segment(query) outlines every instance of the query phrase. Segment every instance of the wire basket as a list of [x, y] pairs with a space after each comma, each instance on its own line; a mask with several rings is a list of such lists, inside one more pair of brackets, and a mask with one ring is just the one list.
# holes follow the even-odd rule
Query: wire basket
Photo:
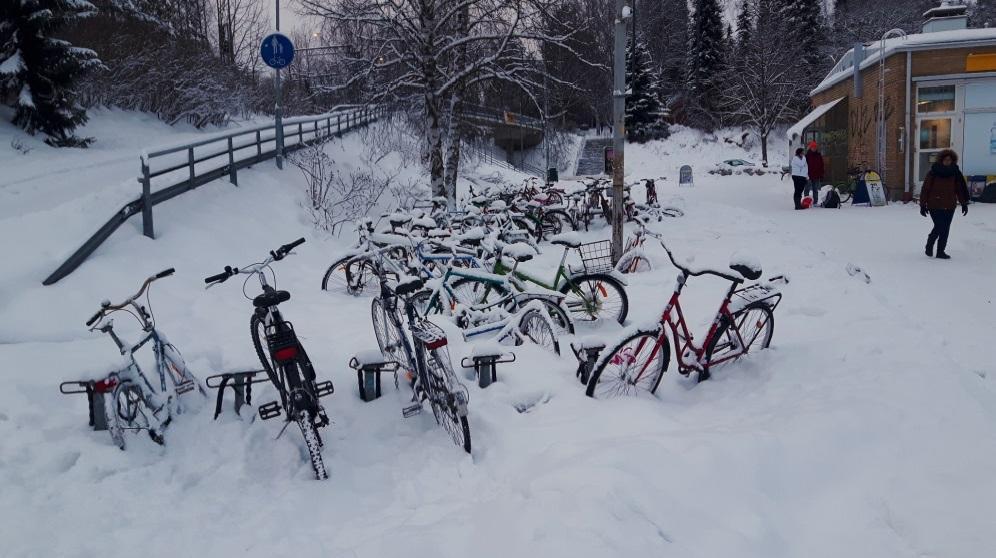
[[612, 271], [614, 268], [611, 257], [611, 243], [608, 239], [579, 245], [577, 249], [581, 258], [584, 272], [589, 273], [598, 273]]

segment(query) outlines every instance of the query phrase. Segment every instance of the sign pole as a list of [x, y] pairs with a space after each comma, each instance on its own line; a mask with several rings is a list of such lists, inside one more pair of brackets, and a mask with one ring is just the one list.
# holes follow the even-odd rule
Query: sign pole
[[612, 231], [611, 254], [613, 263], [617, 263], [621, 257], [623, 249], [624, 214], [623, 210], [624, 196], [624, 166], [626, 81], [625, 54], [627, 30], [627, 20], [632, 14], [628, 0], [616, 0], [614, 35], [614, 74], [613, 97], [614, 102], [613, 119], [614, 150], [612, 196]]
[[[275, 81], [275, 120], [276, 150], [276, 165], [278, 169], [283, 169], [284, 138], [282, 122], [282, 98], [281, 75], [281, 70], [277, 67]], [[280, 1], [276, 0], [276, 16], [275, 21], [276, 25], [276, 29], [279, 33], [280, 27]]]

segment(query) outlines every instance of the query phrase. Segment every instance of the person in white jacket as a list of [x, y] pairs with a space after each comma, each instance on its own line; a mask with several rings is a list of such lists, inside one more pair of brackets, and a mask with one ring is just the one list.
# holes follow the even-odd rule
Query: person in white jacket
[[800, 210], [805, 208], [801, 205], [802, 194], [809, 180], [808, 165], [805, 156], [805, 150], [801, 147], [796, 150], [791, 162], [791, 168], [792, 178], [794, 185], [794, 194], [793, 198], [796, 210]]

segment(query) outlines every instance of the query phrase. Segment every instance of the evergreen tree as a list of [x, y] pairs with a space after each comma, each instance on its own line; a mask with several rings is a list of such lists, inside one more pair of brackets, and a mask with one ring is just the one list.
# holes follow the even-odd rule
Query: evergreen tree
[[628, 140], [641, 143], [667, 136], [667, 126], [663, 119], [665, 115], [660, 75], [656, 69], [645, 42], [640, 38], [629, 41], [626, 54], [626, 76], [627, 90], [625, 123]]
[[694, 11], [690, 17], [686, 63], [687, 85], [692, 123], [707, 129], [713, 128], [720, 122], [718, 111], [723, 93], [726, 58], [723, 15], [717, 0], [693, 0]]
[[751, 42], [756, 21], [756, 4], [751, 0], [742, 0], [740, 6], [737, 18], [736, 45], [736, 49], [738, 58], [742, 58], [743, 52], [746, 46]]
[[33, 135], [38, 130], [50, 137], [45, 142], [55, 146], [87, 146], [93, 139], [74, 137], [73, 131], [87, 120], [86, 112], [76, 101], [73, 87], [75, 82], [86, 70], [101, 65], [95, 53], [88, 49], [79, 48], [53, 36], [63, 25], [94, 13], [94, 6], [85, 0], [20, 0], [3, 2], [0, 8], [0, 99], [15, 108], [14, 123]]

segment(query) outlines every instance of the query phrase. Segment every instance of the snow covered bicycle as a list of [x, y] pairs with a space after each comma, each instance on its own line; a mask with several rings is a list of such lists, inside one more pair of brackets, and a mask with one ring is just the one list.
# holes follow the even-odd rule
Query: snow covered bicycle
[[[739, 288], [746, 281], [755, 281], [762, 276], [762, 269], [752, 262], [741, 260], [731, 262], [730, 268], [737, 275], [710, 269], [691, 269], [676, 262], [670, 250], [661, 242], [672, 264], [680, 270], [673, 293], [655, 329], [637, 329], [608, 350], [600, 357], [587, 386], [586, 395], [596, 398], [606, 398], [621, 395], [634, 395], [642, 391], [655, 393], [670, 362], [673, 341], [679, 372], [686, 376], [698, 371], [698, 381], [707, 380], [713, 367], [739, 358], [752, 350], [769, 347], [773, 331], [773, 313], [782, 298], [777, 286], [788, 282], [784, 276], [773, 277], [764, 283]], [[689, 277], [711, 275], [730, 281], [731, 285], [701, 344], [695, 343], [681, 308], [680, 295]], [[669, 341], [667, 333], [668, 329], [672, 335]]]
[[[61, 383], [60, 390], [63, 394], [87, 394], [90, 402], [90, 424], [96, 430], [107, 430], [115, 444], [122, 450], [126, 448], [125, 430], [145, 430], [152, 440], [161, 445], [165, 443], [164, 433], [173, 418], [187, 410], [185, 394], [197, 391], [202, 397], [207, 393], [187, 367], [180, 353], [157, 328], [148, 295], [143, 305], [139, 302], [152, 283], [173, 274], [175, 270], [170, 268], [146, 279], [137, 293], [116, 305], [104, 300], [100, 309], [85, 323], [91, 331], [99, 331], [110, 336], [122, 355], [126, 357], [126, 365], [99, 379]], [[117, 312], [126, 312], [138, 321], [145, 336], [135, 344], [129, 344], [122, 340], [114, 330], [114, 320], [108, 317]], [[157, 381], [151, 380], [143, 371], [135, 357], [135, 353], [148, 343], [152, 345]]]
[[[236, 275], [248, 275], [242, 287], [244, 296], [247, 283], [254, 277], [258, 279], [263, 293], [251, 299], [255, 310], [250, 319], [250, 332], [255, 350], [267, 375], [279, 394], [279, 400], [262, 405], [257, 409], [261, 419], [266, 420], [278, 417], [284, 410], [286, 427], [293, 421], [298, 425], [304, 438], [316, 478], [322, 480], [328, 478], [321, 454], [323, 442], [317, 428], [328, 426], [329, 420], [320, 402], [321, 398], [332, 394], [334, 390], [331, 381], [317, 382], [314, 368], [301, 343], [291, 322], [285, 320], [279, 309], [280, 304], [290, 300], [290, 292], [275, 289], [276, 280], [271, 264], [284, 258], [306, 240], [302, 238], [270, 252], [270, 256], [264, 260], [240, 269], [226, 266], [224, 272], [205, 278], [208, 288], [224, 282]], [[268, 281], [267, 270], [273, 283]]]
[[[467, 452], [471, 453], [471, 438], [468, 419], [469, 395], [466, 388], [457, 378], [452, 369], [445, 333], [417, 312], [411, 296], [424, 287], [421, 280], [407, 275], [397, 284], [388, 279], [383, 266], [379, 267], [380, 293], [371, 303], [371, 314], [375, 335], [382, 353], [409, 373], [413, 390], [412, 405], [403, 409], [403, 416], [409, 417], [422, 412], [424, 402], [428, 401], [436, 421], [448, 432], [455, 443]], [[412, 334], [409, 340], [406, 329]], [[407, 329], [404, 321], [407, 317]]]

